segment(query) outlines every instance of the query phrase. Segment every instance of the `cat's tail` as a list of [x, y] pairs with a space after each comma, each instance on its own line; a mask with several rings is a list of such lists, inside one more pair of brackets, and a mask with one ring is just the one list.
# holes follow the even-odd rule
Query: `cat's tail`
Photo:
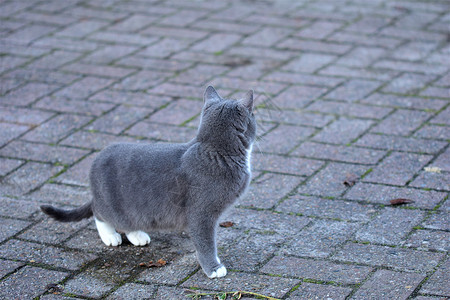
[[93, 216], [92, 205], [92, 201], [78, 208], [71, 210], [67, 210], [56, 208], [52, 206], [48, 205], [43, 205], [40, 207], [43, 212], [51, 217], [56, 220], [62, 222], [77, 222], [89, 217]]

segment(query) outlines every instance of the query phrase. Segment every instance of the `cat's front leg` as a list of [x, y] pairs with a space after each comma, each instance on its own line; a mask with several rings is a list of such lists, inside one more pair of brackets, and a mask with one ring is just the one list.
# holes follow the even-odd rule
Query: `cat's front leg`
[[227, 273], [226, 267], [223, 265], [217, 255], [217, 251], [215, 235], [216, 227], [216, 222], [212, 220], [206, 220], [197, 220], [193, 222], [189, 225], [190, 233], [195, 247], [197, 252], [197, 256], [200, 264], [205, 274], [210, 278], [215, 278], [224, 277]]

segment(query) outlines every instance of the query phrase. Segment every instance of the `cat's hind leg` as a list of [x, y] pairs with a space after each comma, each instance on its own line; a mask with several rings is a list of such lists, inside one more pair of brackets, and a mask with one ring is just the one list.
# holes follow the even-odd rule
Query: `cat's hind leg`
[[122, 242], [122, 238], [120, 234], [115, 231], [114, 227], [113, 227], [109, 224], [105, 222], [103, 222], [95, 218], [95, 222], [97, 227], [98, 232], [102, 241], [108, 246], [117, 246], [121, 244]]
[[129, 241], [134, 245], [137, 246], [144, 246], [150, 243], [151, 240], [148, 234], [142, 231], [134, 231], [132, 232], [126, 233], [126, 236]]

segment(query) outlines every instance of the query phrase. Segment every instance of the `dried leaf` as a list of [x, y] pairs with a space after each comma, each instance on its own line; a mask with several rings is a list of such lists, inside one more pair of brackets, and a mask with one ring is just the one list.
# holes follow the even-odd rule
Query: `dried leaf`
[[64, 289], [63, 287], [58, 285], [59, 284], [55, 284], [51, 283], [46, 286], [46, 290], [50, 293], [54, 294], [58, 294], [62, 293]]
[[226, 228], [231, 227], [235, 224], [234, 223], [230, 221], [226, 221], [221, 223], [220, 222], [219, 226], [222, 227]]
[[400, 205], [404, 204], [413, 203], [414, 201], [409, 199], [401, 198], [396, 198], [398, 199], [394, 199], [390, 200], [390, 205], [396, 206], [394, 205]]
[[346, 178], [343, 182], [344, 185], [348, 187], [350, 187], [354, 185], [355, 185], [355, 184], [359, 178], [357, 175], [353, 174], [348, 174], [347, 173]]
[[437, 173], [441, 173], [441, 171], [442, 169], [438, 167], [426, 167], [423, 169], [427, 172]]
[[139, 266], [142, 267], [152, 268], [157, 267], [161, 267], [167, 264], [167, 261], [163, 260], [164, 259], [160, 259], [156, 262], [150, 261], [147, 263], [140, 263]]

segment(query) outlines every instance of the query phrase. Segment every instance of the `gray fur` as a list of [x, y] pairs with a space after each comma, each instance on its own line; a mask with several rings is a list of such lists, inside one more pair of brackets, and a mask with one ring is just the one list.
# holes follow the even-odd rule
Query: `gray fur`
[[[244, 193], [249, 184], [251, 176], [247, 163], [247, 156], [255, 137], [256, 126], [253, 114], [253, 91], [249, 91], [243, 100], [229, 100], [221, 98], [212, 86], [208, 86], [203, 97], [205, 101], [201, 116], [201, 121], [196, 137], [188, 143], [182, 144], [114, 144], [101, 151], [94, 161], [90, 173], [90, 179], [93, 198], [91, 203], [92, 211], [96, 219], [107, 223], [119, 231], [126, 233], [139, 230], [146, 232], [159, 229], [167, 229], [188, 230], [196, 249], [201, 267], [209, 277], [214, 277], [215, 272], [223, 266], [217, 257], [216, 238], [216, 229], [219, 216], [238, 198]], [[75, 209], [72, 213], [73, 220], [79, 218]], [[57, 218], [55, 211], [63, 211], [52, 208], [52, 217]], [[85, 210], [79, 214], [89, 216]], [[50, 208], [46, 207], [44, 212]]]

